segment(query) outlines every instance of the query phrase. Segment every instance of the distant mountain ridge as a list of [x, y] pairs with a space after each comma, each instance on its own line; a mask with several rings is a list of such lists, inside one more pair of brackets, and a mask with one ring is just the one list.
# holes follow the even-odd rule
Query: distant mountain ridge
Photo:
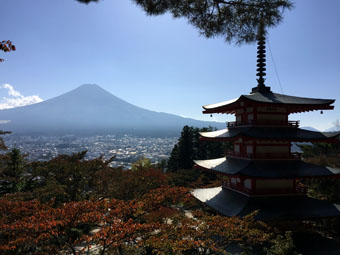
[[97, 85], [91, 84], [86, 84], [62, 95], [36, 104], [4, 110], [0, 110], [0, 120], [10, 120], [9, 123], [1, 125], [0, 129], [5, 130], [10, 130], [16, 133], [48, 133], [50, 134], [87, 132], [92, 133], [100, 132], [141, 134], [178, 135], [184, 125], [201, 127], [208, 126], [213, 126], [219, 128], [224, 128], [226, 124], [215, 122], [201, 121], [166, 113], [152, 111], [138, 107], [123, 100], [111, 94]]
[[332, 127], [327, 129], [323, 132], [333, 132], [340, 131], [340, 127], [336, 126], [334, 126]]
[[299, 127], [302, 129], [309, 130], [310, 131], [321, 132], [321, 131], [313, 127], [307, 126], [303, 127]]

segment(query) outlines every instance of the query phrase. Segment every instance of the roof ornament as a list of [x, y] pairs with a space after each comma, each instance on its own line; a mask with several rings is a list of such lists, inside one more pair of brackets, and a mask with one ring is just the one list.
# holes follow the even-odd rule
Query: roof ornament
[[265, 36], [265, 32], [263, 20], [261, 19], [258, 30], [257, 35], [257, 72], [256, 76], [258, 76], [257, 80], [258, 84], [257, 87], [252, 88], [252, 93], [260, 92], [261, 93], [266, 92], [270, 92], [270, 87], [265, 86], [265, 82], [266, 70], [266, 53]]
[[266, 68], [266, 51], [265, 38], [263, 26], [263, 24], [261, 21], [259, 28], [257, 38], [257, 63], [257, 72], [256, 76], [260, 77], [257, 79], [258, 83], [258, 87], [263, 87], [264, 85], [264, 80], [265, 82], [264, 76], [266, 76], [266, 72], [265, 74]]

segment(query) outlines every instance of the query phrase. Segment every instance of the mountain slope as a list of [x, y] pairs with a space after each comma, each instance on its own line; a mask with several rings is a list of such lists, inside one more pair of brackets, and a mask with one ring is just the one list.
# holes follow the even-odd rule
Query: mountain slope
[[11, 120], [8, 124], [0, 126], [0, 129], [11, 130], [16, 133], [29, 133], [33, 132], [40, 133], [86, 132], [116, 132], [139, 133], [152, 133], [157, 132], [166, 135], [174, 134], [178, 135], [182, 127], [186, 125], [201, 127], [210, 125], [222, 128], [226, 124], [213, 122], [199, 121], [170, 114], [151, 111], [133, 105], [113, 95], [96, 85], [83, 85], [73, 90], [54, 98], [32, 105], [3, 110], [0, 111], [0, 120]]

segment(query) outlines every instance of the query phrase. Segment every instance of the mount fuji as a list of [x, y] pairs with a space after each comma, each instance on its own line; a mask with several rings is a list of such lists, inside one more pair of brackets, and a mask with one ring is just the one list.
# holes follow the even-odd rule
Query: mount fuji
[[178, 136], [180, 131], [184, 125], [199, 127], [204, 127], [211, 126], [219, 128], [225, 128], [225, 123], [201, 121], [161, 112], [152, 111], [138, 107], [123, 100], [111, 94], [97, 85], [86, 84], [60, 96], [35, 104], [10, 109], [0, 110], [0, 119], [3, 123], [8, 122], [0, 126], [0, 130], [9, 130], [16, 134], [25, 134], [34, 133], [39, 134], [88, 133], [128, 133], [137, 135]]

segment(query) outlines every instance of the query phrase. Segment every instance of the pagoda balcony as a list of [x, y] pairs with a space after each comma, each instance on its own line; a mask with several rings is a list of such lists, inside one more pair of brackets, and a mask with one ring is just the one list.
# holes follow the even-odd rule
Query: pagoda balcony
[[270, 120], [251, 120], [249, 121], [244, 121], [240, 122], [236, 121], [232, 122], [227, 122], [227, 126], [228, 128], [246, 126], [266, 126], [285, 127], [299, 127], [299, 121], [288, 121]]
[[265, 196], [276, 195], [274, 196], [281, 195], [304, 195], [307, 193], [307, 189], [305, 186], [299, 185], [292, 189], [268, 189], [262, 190], [250, 189], [245, 187], [240, 183], [233, 183], [227, 180], [226, 180], [222, 182], [222, 187], [251, 196]]
[[296, 160], [301, 159], [301, 154], [299, 153], [243, 153], [231, 151], [227, 151], [226, 156], [229, 157], [237, 158], [254, 159], [263, 159], [261, 160], [270, 159], [276, 159], [274, 160], [282, 159], [286, 160], [287, 159], [292, 160]]

